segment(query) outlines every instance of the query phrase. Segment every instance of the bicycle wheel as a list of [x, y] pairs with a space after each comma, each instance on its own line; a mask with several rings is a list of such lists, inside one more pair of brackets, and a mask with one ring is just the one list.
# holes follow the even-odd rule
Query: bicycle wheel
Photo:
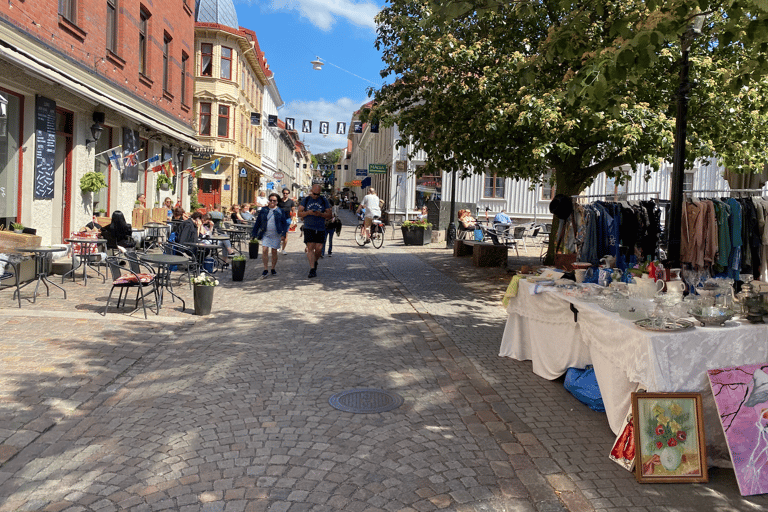
[[382, 226], [377, 226], [373, 232], [371, 236], [372, 241], [372, 245], [377, 249], [382, 247], [384, 242], [384, 234]]
[[363, 246], [365, 243], [365, 239], [363, 235], [363, 224], [360, 224], [355, 230], [355, 239], [357, 243], [359, 246]]

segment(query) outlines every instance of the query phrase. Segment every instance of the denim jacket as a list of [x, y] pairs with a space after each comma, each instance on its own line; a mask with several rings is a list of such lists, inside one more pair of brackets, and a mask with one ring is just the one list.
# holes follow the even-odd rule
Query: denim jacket
[[278, 234], [282, 237], [286, 236], [290, 223], [290, 217], [286, 217], [283, 211], [279, 208], [271, 210], [267, 207], [264, 207], [259, 210], [257, 218], [252, 230], [252, 238], [262, 239], [267, 228], [268, 218], [268, 212], [274, 211], [275, 224], [277, 229]]

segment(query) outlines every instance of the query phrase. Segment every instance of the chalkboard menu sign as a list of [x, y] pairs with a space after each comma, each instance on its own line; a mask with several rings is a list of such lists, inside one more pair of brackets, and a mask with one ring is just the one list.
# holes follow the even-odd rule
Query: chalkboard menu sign
[[37, 95], [36, 100], [36, 107], [35, 130], [36, 134], [34, 196], [38, 199], [50, 199], [54, 197], [54, 184], [56, 137], [56, 104], [53, 100]]

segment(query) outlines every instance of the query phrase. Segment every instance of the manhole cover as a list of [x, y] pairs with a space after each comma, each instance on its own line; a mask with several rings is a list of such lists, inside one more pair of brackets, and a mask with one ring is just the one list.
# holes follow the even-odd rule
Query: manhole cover
[[397, 408], [403, 404], [403, 398], [395, 393], [379, 389], [366, 388], [362, 389], [355, 389], [343, 391], [330, 397], [329, 401], [330, 405], [339, 410], [347, 412], [358, 413], [377, 413], [389, 411]]

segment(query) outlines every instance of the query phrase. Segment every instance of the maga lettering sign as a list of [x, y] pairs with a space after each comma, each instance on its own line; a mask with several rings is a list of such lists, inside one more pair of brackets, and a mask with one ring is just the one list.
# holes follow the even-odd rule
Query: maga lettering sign
[[368, 167], [368, 173], [371, 174], [386, 174], [387, 170], [387, 165], [385, 164], [369, 164]]

